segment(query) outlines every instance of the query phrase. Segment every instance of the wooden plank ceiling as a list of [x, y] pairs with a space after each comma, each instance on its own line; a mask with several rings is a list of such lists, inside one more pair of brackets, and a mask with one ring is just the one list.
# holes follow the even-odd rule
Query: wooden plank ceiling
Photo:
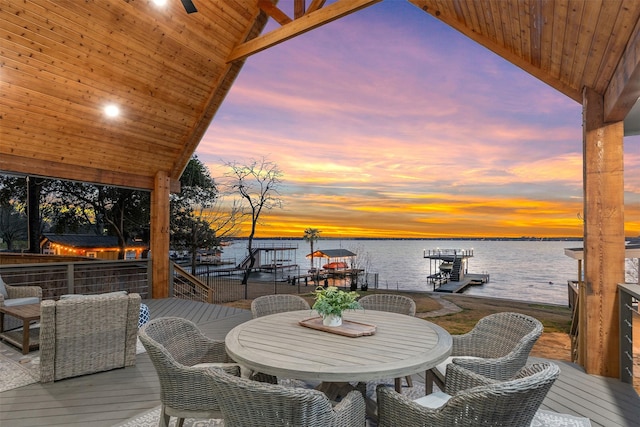
[[[378, 1], [366, 0], [311, 1], [295, 0], [295, 16], [289, 16], [268, 0], [194, 0], [197, 12], [187, 13], [181, 1], [171, 0], [158, 9], [151, 0], [0, 0], [0, 171], [151, 189], [157, 172], [163, 171], [176, 181], [210, 123], [248, 55]], [[608, 120], [624, 120], [640, 95], [638, 64], [640, 60], [640, 39], [638, 27], [640, 0], [565, 1], [519, 0], [409, 0], [412, 4], [454, 28], [580, 103], [584, 85], [604, 95]], [[117, 103], [122, 111], [120, 118], [106, 119], [102, 110], [106, 103]], [[282, 26], [273, 32], [259, 37], [269, 16]]]
[[640, 17], [640, 2], [635, 0], [408, 0], [413, 4], [462, 33], [576, 101], [582, 103], [582, 88], [588, 87], [605, 96], [605, 115], [607, 120], [619, 121], [625, 118], [640, 95], [640, 72], [637, 67], [640, 60], [640, 39], [638, 21]]
[[[266, 19], [254, 3], [241, 0], [210, 0], [197, 2], [198, 13], [187, 14], [180, 1], [170, 1], [162, 8], [147, 0], [32, 0], [28, 1], [2, 0], [0, 4], [0, 170], [151, 189], [156, 171], [166, 171], [173, 180], [178, 178], [243, 63], [227, 63], [226, 58], [236, 45], [259, 34]], [[103, 107], [108, 103], [118, 104], [122, 110], [119, 118], [105, 119]]]

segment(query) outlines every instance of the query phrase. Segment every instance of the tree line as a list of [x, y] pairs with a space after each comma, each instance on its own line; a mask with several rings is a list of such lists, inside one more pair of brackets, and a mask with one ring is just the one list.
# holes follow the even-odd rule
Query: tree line
[[[0, 177], [0, 238], [9, 251], [16, 250], [18, 242], [28, 241], [27, 252], [40, 253], [39, 242], [43, 233], [108, 235], [118, 237], [119, 259], [124, 259], [127, 241], [136, 240], [148, 243], [150, 230], [150, 193], [146, 191], [45, 178], [4, 175]], [[194, 154], [180, 177], [181, 192], [170, 195], [170, 246], [176, 250], [187, 250], [191, 255], [191, 263], [194, 268], [198, 250], [218, 248], [222, 240], [234, 237], [238, 232], [243, 221], [250, 221], [250, 231], [248, 243], [249, 254], [261, 212], [283, 206], [279, 195], [282, 173], [276, 164], [265, 159], [252, 160], [247, 164], [227, 163], [228, 171], [220, 183], [211, 177], [209, 169]]]

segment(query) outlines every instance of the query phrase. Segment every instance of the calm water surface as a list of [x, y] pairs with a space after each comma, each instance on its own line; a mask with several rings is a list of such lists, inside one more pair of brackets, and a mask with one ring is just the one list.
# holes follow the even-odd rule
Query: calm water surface
[[[582, 247], [582, 241], [513, 241], [383, 240], [346, 240], [319, 240], [314, 243], [314, 249], [348, 249], [358, 255], [358, 266], [370, 272], [379, 274], [379, 288], [390, 289], [430, 291], [434, 288], [427, 281], [426, 277], [434, 272], [435, 265], [423, 257], [424, 250], [447, 249], [473, 249], [474, 256], [468, 260], [468, 273], [483, 273], [491, 275], [489, 283], [467, 288], [465, 294], [556, 304], [567, 305], [567, 280], [577, 280], [577, 262], [563, 254], [565, 248]], [[310, 259], [305, 257], [310, 251], [309, 243], [299, 240], [261, 240], [254, 241], [260, 245], [288, 245], [297, 246], [297, 250], [288, 253], [300, 267], [300, 272], [305, 273], [310, 266]], [[233, 258], [237, 264], [247, 255], [246, 241], [240, 240], [224, 248], [223, 259]], [[314, 263], [326, 263], [316, 259]]]

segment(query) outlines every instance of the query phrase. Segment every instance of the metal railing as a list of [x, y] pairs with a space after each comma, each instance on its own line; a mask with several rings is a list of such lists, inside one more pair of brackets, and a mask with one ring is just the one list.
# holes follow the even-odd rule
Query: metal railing
[[619, 308], [620, 334], [620, 378], [622, 382], [633, 384], [635, 359], [633, 346], [634, 330], [634, 323], [637, 328], [636, 332], [640, 336], [640, 314], [638, 310], [638, 302], [640, 299], [640, 285], [636, 284], [618, 284]]
[[[116, 291], [125, 291], [138, 293], [144, 298], [151, 298], [151, 259], [130, 260], [51, 262], [0, 265], [0, 275], [8, 285], [19, 286], [40, 286], [43, 290], [43, 299], [56, 299], [65, 294], [97, 294]], [[273, 281], [251, 281], [251, 286], [243, 285], [242, 281], [245, 270], [233, 268], [221, 268], [208, 265], [198, 265], [193, 273], [190, 268], [171, 263], [169, 296], [217, 304], [255, 298], [259, 296], [280, 293], [303, 293], [312, 292], [315, 287], [324, 283], [309, 278], [301, 279], [281, 278], [275, 277]], [[358, 289], [366, 285], [370, 289], [378, 289], [378, 273], [358, 274], [356, 285]], [[331, 285], [349, 286], [348, 281], [340, 285], [331, 281]]]
[[579, 290], [580, 282], [574, 281], [568, 281], [567, 292], [568, 290], [568, 306], [572, 309], [571, 324], [569, 334], [571, 346], [571, 362], [578, 363], [582, 362], [579, 359], [581, 354], [579, 346], [580, 346], [579, 336], [580, 306]]
[[144, 260], [92, 261], [56, 262], [0, 265], [0, 275], [8, 285], [21, 286], [40, 286], [43, 291], [43, 299], [56, 299], [65, 294], [96, 294], [124, 290], [139, 293], [143, 299], [149, 297], [151, 260]]

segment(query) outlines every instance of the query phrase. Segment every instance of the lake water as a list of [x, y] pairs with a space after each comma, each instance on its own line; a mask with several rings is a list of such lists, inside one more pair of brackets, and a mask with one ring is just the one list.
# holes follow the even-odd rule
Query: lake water
[[[321, 240], [314, 242], [314, 250], [331, 249], [346, 249], [358, 254], [358, 267], [379, 275], [378, 287], [384, 289], [431, 291], [434, 287], [426, 281], [428, 275], [436, 272], [429, 259], [423, 257], [424, 251], [440, 249], [473, 249], [473, 256], [468, 261], [467, 273], [490, 274], [490, 281], [483, 285], [467, 287], [465, 294], [563, 305], [567, 305], [567, 280], [577, 280], [578, 262], [564, 255], [564, 249], [582, 247], [582, 241], [518, 241], [410, 240]], [[310, 259], [305, 257], [310, 251], [309, 243], [302, 240], [268, 240], [260, 239], [254, 241], [254, 247], [274, 244], [280, 246], [297, 246], [296, 250], [285, 253], [299, 266], [301, 274], [310, 269]], [[223, 259], [234, 259], [237, 265], [246, 255], [247, 240], [239, 240], [224, 248]], [[315, 259], [315, 266], [326, 263], [326, 259], [322, 260]]]

